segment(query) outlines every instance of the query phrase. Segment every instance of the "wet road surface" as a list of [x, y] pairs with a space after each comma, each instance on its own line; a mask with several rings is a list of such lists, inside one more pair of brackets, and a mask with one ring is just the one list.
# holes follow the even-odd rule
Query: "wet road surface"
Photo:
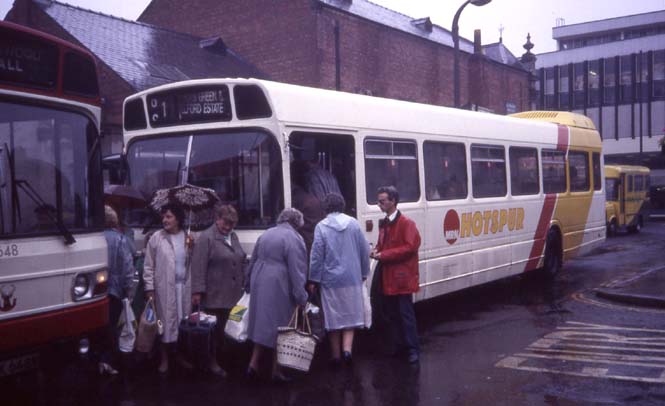
[[1, 404], [88, 405], [188, 405], [209, 404], [240, 405], [622, 405], [663, 405], [665, 399], [665, 310], [616, 303], [599, 298], [593, 292], [594, 288], [633, 276], [657, 265], [665, 265], [665, 223], [649, 223], [640, 234], [622, 235], [609, 240], [592, 255], [568, 261], [553, 281], [540, 274], [525, 275], [474, 288], [416, 305], [422, 348], [420, 367], [413, 367], [404, 360], [387, 355], [387, 336], [380, 330], [359, 333], [352, 366], [333, 369], [328, 364], [327, 342], [320, 346], [309, 374], [294, 373], [291, 384], [250, 383], [242, 376], [249, 352], [248, 346], [233, 345], [223, 359], [231, 377], [223, 380], [201, 373], [173, 369], [168, 377], [157, 376], [155, 365], [148, 360], [134, 363], [129, 373], [121, 377], [99, 377], [88, 363], [72, 364], [59, 374], [40, 373], [23, 376], [9, 386], [1, 386]]

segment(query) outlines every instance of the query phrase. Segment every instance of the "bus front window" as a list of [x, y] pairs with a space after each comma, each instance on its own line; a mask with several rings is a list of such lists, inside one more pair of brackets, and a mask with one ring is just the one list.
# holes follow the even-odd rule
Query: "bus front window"
[[[265, 133], [257, 131], [241, 131], [243, 132], [203, 133], [187, 136], [148, 139], [133, 142], [128, 148], [128, 159], [131, 183], [149, 201], [155, 190], [174, 186], [183, 181], [199, 186], [210, 188], [216, 191], [222, 201], [234, 205], [239, 213], [238, 228], [264, 228], [275, 223], [277, 216], [283, 207], [283, 198], [280, 149], [274, 138]], [[136, 212], [129, 222], [138, 225], [146, 226], [146, 218], [150, 214], [143, 211], [142, 217]], [[178, 174], [179, 169], [187, 169], [185, 179], [179, 179]]]
[[618, 201], [619, 197], [619, 183], [620, 185], [619, 179], [613, 178], [606, 178], [606, 201]]
[[63, 233], [63, 229], [80, 230], [102, 227], [101, 188], [97, 183], [101, 174], [99, 149], [94, 147], [97, 136], [96, 128], [89, 119], [82, 114], [51, 108], [1, 101], [0, 106], [0, 236], [53, 233]]

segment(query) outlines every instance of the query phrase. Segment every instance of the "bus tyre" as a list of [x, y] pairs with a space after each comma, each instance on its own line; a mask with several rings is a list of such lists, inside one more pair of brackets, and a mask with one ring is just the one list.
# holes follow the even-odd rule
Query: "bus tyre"
[[543, 269], [545, 273], [550, 276], [555, 276], [560, 270], [562, 266], [561, 249], [561, 244], [559, 234], [554, 230], [550, 230], [547, 236], [545, 250], [544, 266]]
[[616, 236], [617, 232], [617, 224], [616, 219], [612, 219], [608, 225], [607, 226], [607, 237], [612, 237]]

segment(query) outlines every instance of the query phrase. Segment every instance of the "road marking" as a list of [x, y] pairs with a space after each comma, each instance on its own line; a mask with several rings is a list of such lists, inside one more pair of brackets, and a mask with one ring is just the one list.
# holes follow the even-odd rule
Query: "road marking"
[[523, 350], [500, 360], [494, 365], [497, 367], [533, 372], [592, 377], [602, 379], [612, 379], [665, 384], [665, 348], [665, 330], [568, 321], [568, 322], [530, 344]]

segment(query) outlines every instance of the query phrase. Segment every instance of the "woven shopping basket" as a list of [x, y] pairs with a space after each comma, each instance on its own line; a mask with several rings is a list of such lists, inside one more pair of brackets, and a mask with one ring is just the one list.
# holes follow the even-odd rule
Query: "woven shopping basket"
[[297, 306], [287, 327], [278, 327], [278, 332], [276, 349], [277, 355], [277, 363], [281, 366], [298, 370], [305, 372], [309, 370], [314, 353], [317, 341], [316, 337], [311, 332], [311, 328], [306, 313], [303, 315], [302, 328], [299, 328], [298, 323], [300, 308]]

